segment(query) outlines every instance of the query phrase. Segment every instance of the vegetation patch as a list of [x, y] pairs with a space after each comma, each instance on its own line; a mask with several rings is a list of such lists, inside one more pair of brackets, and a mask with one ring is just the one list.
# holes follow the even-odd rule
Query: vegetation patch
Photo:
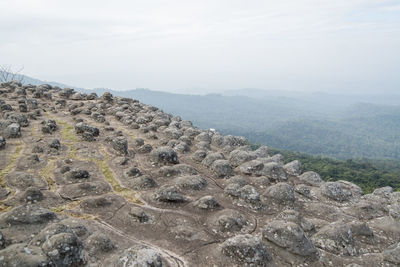
[[299, 160], [302, 164], [303, 171], [314, 171], [320, 174], [321, 178], [327, 181], [345, 180], [356, 184], [361, 187], [364, 193], [371, 193], [377, 188], [387, 186], [391, 186], [396, 191], [400, 191], [400, 163], [395, 160], [383, 160], [361, 159], [357, 159], [339, 160], [326, 157], [307, 155], [307, 154], [283, 150], [274, 149], [270, 149], [271, 154], [282, 154], [285, 159], [285, 163], [295, 160]]
[[8, 164], [4, 169], [0, 171], [0, 184], [1, 186], [5, 186], [4, 176], [8, 174], [15, 166], [16, 161], [20, 156], [23, 148], [23, 144], [21, 140], [20, 142], [18, 142], [14, 152], [13, 153], [10, 157], [9, 163]]
[[44, 168], [40, 170], [39, 174], [45, 179], [49, 187], [49, 190], [53, 192], [55, 192], [57, 188], [57, 187], [54, 180], [53, 179], [53, 174], [55, 167], [55, 159], [51, 159], [53, 160], [49, 160], [48, 164]]

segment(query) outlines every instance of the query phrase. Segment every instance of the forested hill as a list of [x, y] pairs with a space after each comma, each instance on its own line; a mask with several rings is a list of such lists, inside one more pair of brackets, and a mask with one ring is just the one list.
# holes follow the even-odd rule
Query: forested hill
[[[297, 94], [292, 97], [285, 95], [260, 95], [259, 99], [252, 96], [211, 94], [202, 96], [176, 94], [140, 89], [121, 92], [113, 91], [117, 95], [126, 96], [135, 98], [143, 102], [157, 106], [170, 113], [178, 114], [183, 118], [193, 121], [202, 128], [214, 128], [225, 134], [243, 135], [253, 142], [265, 144], [282, 149], [327, 156], [343, 159], [354, 158], [400, 158], [400, 105], [385, 105], [379, 104], [389, 99], [382, 97], [376, 97], [378, 103], [359, 103], [344, 96], [334, 96], [332, 101], [325, 99], [326, 95], [322, 94], [314, 94], [307, 98], [307, 94], [301, 97]], [[373, 97], [369, 98], [359, 96], [363, 100], [373, 101]], [[393, 101], [397, 97], [392, 97]]]

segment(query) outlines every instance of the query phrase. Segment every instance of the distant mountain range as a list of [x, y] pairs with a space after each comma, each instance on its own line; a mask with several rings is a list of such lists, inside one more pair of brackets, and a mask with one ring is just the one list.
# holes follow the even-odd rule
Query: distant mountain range
[[[156, 106], [168, 112], [194, 122], [198, 126], [202, 128], [214, 128], [225, 134], [244, 135], [253, 143], [267, 144], [272, 147], [289, 150], [344, 159], [351, 158], [389, 158], [400, 159], [400, 95], [374, 94], [342, 94], [269, 91], [257, 89], [246, 89], [226, 91], [221, 94], [195, 95], [169, 93], [144, 89], [138, 89], [126, 91], [118, 91], [101, 88], [90, 90], [79, 88], [74, 89], [86, 93], [95, 92], [99, 95], [107, 91], [119, 96], [135, 98], [142, 102]], [[44, 82], [25, 76], [24, 83], [39, 84]], [[56, 86], [65, 87], [69, 86], [57, 83], [48, 83]]]

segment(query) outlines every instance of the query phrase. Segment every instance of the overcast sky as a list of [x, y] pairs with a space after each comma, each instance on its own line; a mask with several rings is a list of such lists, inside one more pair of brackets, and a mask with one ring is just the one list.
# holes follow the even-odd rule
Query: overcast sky
[[35, 78], [89, 88], [104, 87], [122, 90], [143, 87], [160, 90], [175, 91], [187, 88], [208, 91], [247, 88], [323, 91], [400, 91], [400, 1], [372, 0], [232, 0], [167, 0], [113, 0], [0, 0], [0, 64], [11, 64], [17, 67], [24, 66], [24, 72]]

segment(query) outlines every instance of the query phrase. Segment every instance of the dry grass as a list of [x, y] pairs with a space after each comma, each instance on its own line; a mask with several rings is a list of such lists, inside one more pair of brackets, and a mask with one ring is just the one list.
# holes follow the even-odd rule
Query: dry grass
[[12, 169], [14, 169], [16, 161], [20, 156], [24, 146], [22, 141], [19, 141], [16, 146], [15, 150], [11, 156], [8, 164], [4, 169], [0, 171], [0, 185], [5, 186], [4, 176], [8, 174]]
[[55, 159], [51, 159], [47, 164], [46, 167], [40, 170], [39, 173], [46, 181], [49, 187], [49, 190], [53, 192], [55, 192], [57, 188], [57, 187], [54, 180], [53, 179], [53, 174], [55, 166]]

